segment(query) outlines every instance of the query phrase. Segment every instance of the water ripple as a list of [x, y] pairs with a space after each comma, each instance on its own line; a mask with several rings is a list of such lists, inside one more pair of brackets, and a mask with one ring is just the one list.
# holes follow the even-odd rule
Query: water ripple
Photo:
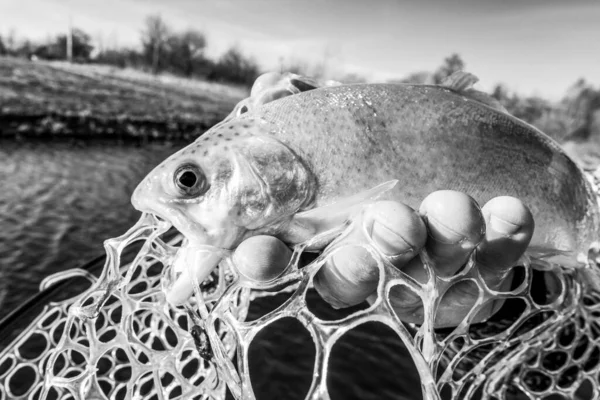
[[129, 199], [137, 183], [156, 165], [177, 149], [166, 146], [157, 146], [141, 148], [130, 145], [94, 144], [76, 146], [65, 143], [24, 143], [3, 142], [0, 148], [0, 176], [3, 186], [0, 192], [0, 317], [35, 293], [41, 280], [49, 274], [76, 266], [103, 252], [102, 243], [105, 239], [122, 234], [138, 217], [138, 213], [131, 207]]

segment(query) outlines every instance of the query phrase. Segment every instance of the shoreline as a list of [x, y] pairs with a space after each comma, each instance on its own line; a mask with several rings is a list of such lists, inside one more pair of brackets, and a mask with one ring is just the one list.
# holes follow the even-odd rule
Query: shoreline
[[199, 137], [211, 127], [223, 118], [216, 116], [202, 120], [187, 120], [181, 119], [163, 120], [147, 118], [124, 117], [110, 118], [88, 115], [72, 115], [52, 112], [50, 113], [28, 114], [21, 113], [11, 114], [4, 113], [0, 114], [0, 139], [31, 140], [78, 139], [92, 139], [139, 142], [166, 142], [170, 141], [185, 142], [190, 142]]
[[191, 142], [229, 114], [237, 102], [247, 95], [243, 90], [221, 84], [152, 75], [137, 71], [123, 71], [101, 65], [66, 65], [58, 63], [31, 61], [0, 56], [0, 139], [35, 140], [65, 139], [86, 140], [95, 139], [140, 142]]

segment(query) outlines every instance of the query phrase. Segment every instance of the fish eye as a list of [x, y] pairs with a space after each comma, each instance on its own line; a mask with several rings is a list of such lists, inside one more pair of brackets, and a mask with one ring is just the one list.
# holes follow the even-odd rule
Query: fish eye
[[199, 167], [192, 164], [184, 164], [177, 169], [174, 175], [174, 181], [175, 185], [182, 194], [188, 196], [194, 196], [202, 194], [207, 188], [206, 181]]

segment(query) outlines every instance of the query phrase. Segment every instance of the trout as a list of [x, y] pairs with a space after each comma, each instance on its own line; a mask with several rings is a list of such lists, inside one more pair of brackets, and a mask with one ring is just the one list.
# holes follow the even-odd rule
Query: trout
[[464, 192], [482, 204], [497, 196], [509, 195], [520, 199], [531, 209], [536, 227], [528, 252], [535, 257], [543, 257], [570, 267], [582, 266], [593, 242], [597, 241], [599, 216], [597, 200], [582, 170], [570, 159], [556, 142], [532, 126], [510, 115], [489, 97], [466, 89], [464, 85], [356, 84], [317, 88], [277, 99], [236, 113], [160, 164], [139, 185], [131, 198], [135, 209], [157, 215], [171, 222], [187, 239], [177, 258], [194, 263], [199, 281], [203, 280], [220, 261], [218, 254], [194, 258], [190, 256], [198, 246], [208, 245], [231, 250], [247, 237], [260, 234], [274, 235], [289, 244], [294, 244], [347, 221], [363, 206], [377, 199], [393, 199], [418, 209], [420, 203], [430, 192], [447, 189]]

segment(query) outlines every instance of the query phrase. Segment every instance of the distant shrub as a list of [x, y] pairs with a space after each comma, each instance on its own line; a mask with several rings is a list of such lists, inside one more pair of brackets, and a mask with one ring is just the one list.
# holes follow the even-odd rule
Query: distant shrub
[[441, 66], [434, 72], [433, 77], [433, 83], [438, 84], [442, 83], [445, 79], [454, 73], [465, 69], [465, 64], [460, 55], [454, 53], [446, 58]]
[[434, 84], [434, 78], [432, 73], [427, 71], [422, 71], [420, 72], [412, 73], [403, 78], [390, 80], [387, 82], [392, 83], [396, 83], [417, 84]]
[[567, 138], [567, 136], [577, 129], [577, 124], [575, 120], [565, 112], [565, 110], [559, 108], [555, 108], [546, 111], [538, 118], [532, 121], [530, 123], [551, 137], [560, 142]]
[[146, 64], [143, 55], [136, 51], [131, 49], [120, 49], [118, 50], [106, 50], [98, 54], [94, 61], [96, 63], [110, 65], [122, 68], [130, 68], [143, 69]]
[[243, 55], [237, 47], [233, 47], [222, 55], [218, 62], [213, 66], [212, 71], [207, 75], [207, 79], [220, 82], [224, 81], [251, 86], [260, 72], [257, 64], [250, 58]]
[[337, 80], [340, 82], [346, 84], [362, 83], [366, 83], [367, 79], [363, 76], [359, 74], [355, 73], [349, 73], [342, 76]]
[[185, 76], [190, 77], [196, 74], [198, 68], [206, 64], [203, 53], [206, 46], [206, 39], [203, 33], [192, 29], [179, 33], [171, 34], [167, 40], [167, 60], [171, 71]]
[[[34, 50], [29, 49], [30, 53], [40, 58], [52, 60], [63, 60], [67, 59], [67, 35], [62, 35], [56, 36], [55, 40], [47, 44], [37, 46]], [[83, 61], [88, 61], [91, 53], [94, 47], [91, 43], [91, 36], [79, 28], [75, 28], [71, 30], [72, 44], [72, 56], [74, 60], [82, 62]]]

